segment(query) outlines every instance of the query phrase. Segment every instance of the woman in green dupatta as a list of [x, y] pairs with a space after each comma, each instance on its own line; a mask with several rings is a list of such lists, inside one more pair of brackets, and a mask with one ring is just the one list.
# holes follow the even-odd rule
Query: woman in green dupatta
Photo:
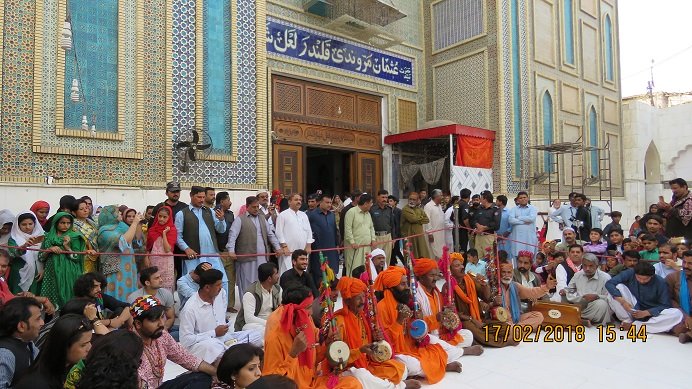
[[65, 253], [63, 251], [78, 252], [85, 252], [86, 242], [82, 234], [73, 230], [73, 216], [65, 212], [59, 212], [52, 219], [51, 230], [45, 233], [41, 249], [46, 251], [40, 253], [39, 260], [43, 262], [45, 267], [43, 281], [41, 287], [41, 295], [46, 297], [58, 307], [62, 306], [73, 297], [73, 285], [76, 279], [83, 274], [83, 254]]
[[108, 284], [108, 294], [121, 301], [127, 301], [127, 296], [137, 289], [137, 271], [132, 243], [137, 229], [142, 218], [142, 214], [137, 214], [133, 223], [129, 226], [122, 221], [122, 216], [117, 206], [111, 205], [103, 208], [99, 216], [99, 232], [97, 240], [99, 249], [104, 253], [110, 254], [100, 254], [100, 271], [106, 277]]

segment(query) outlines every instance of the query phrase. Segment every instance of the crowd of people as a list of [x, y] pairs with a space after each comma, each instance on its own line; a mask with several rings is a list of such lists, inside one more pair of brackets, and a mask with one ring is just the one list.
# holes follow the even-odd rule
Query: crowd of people
[[[463, 189], [456, 197], [440, 190], [409, 192], [404, 206], [384, 189], [372, 194], [354, 190], [344, 201], [319, 191], [303, 200], [302, 195], [261, 192], [246, 199], [237, 216], [232, 212], [230, 193], [193, 185], [188, 205], [180, 200], [181, 188], [178, 182], [167, 183], [165, 200], [141, 213], [124, 205], [95, 206], [90, 197], [63, 196], [55, 213], [45, 200], [14, 216], [9, 210], [0, 210], [0, 388], [211, 388], [416, 388], [441, 381], [447, 372], [461, 372], [463, 356], [480, 356], [486, 347], [516, 346], [517, 338], [495, 335], [514, 326], [536, 329], [546, 318], [531, 305], [540, 300], [579, 306], [583, 325], [618, 323], [624, 329], [645, 325], [648, 333], [673, 333], [683, 344], [692, 341], [692, 321], [690, 317], [692, 269], [691, 230], [692, 196], [684, 179], [670, 181], [673, 197], [669, 203], [662, 199], [625, 234], [620, 224], [621, 212], [600, 212], [583, 194], [571, 193], [568, 205], [557, 201], [547, 218], [558, 225], [563, 237], [549, 241], [546, 231], [535, 228], [539, 214], [525, 191], [518, 193], [511, 208], [507, 196]], [[168, 359], [189, 372], [163, 381]], [[606, 215], [613, 220], [601, 230], [601, 222]], [[342, 308], [333, 308], [340, 295]]]

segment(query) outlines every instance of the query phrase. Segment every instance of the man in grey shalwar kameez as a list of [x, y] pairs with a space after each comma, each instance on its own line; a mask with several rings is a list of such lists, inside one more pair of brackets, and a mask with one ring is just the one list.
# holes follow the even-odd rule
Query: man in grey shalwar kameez
[[608, 303], [608, 297], [609, 293], [605, 287], [606, 282], [612, 278], [607, 274], [599, 269], [599, 260], [593, 253], [584, 253], [582, 261], [582, 270], [575, 273], [566, 289], [567, 289], [566, 297], [569, 303], [581, 305], [581, 316], [586, 324], [599, 324], [604, 325], [611, 320], [612, 312]]
[[[273, 229], [269, 227], [265, 217], [260, 213], [259, 200], [254, 196], [246, 197], [246, 204], [247, 212], [243, 215], [236, 218], [233, 223], [229, 232], [229, 239], [226, 247], [231, 259], [236, 261], [236, 282], [239, 290], [237, 296], [243, 296], [248, 286], [258, 280], [258, 265], [268, 262], [268, 253], [280, 251], [280, 244], [274, 233]], [[238, 255], [256, 254], [257, 256], [238, 256]]]

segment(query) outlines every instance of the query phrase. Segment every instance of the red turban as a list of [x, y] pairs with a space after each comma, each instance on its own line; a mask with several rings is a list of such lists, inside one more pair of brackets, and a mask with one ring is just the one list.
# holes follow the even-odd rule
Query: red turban
[[375, 290], [382, 291], [388, 288], [393, 288], [401, 283], [402, 276], [406, 276], [406, 271], [403, 267], [393, 266], [389, 266], [388, 268], [379, 273], [376, 279], [374, 284]]
[[413, 270], [415, 275], [419, 277], [424, 275], [435, 269], [439, 269], [437, 262], [434, 260], [426, 258], [419, 258], [414, 261], [414, 266]]
[[366, 284], [359, 279], [351, 277], [343, 277], [339, 279], [339, 280], [336, 288], [344, 299], [353, 297], [364, 292], [366, 289]]

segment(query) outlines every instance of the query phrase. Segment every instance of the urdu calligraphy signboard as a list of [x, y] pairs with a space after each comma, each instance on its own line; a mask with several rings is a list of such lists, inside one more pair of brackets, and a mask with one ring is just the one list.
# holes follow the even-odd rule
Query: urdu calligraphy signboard
[[269, 53], [336, 68], [374, 78], [408, 86], [414, 86], [413, 59], [386, 53], [352, 42], [276, 19], [267, 18], [267, 49]]

